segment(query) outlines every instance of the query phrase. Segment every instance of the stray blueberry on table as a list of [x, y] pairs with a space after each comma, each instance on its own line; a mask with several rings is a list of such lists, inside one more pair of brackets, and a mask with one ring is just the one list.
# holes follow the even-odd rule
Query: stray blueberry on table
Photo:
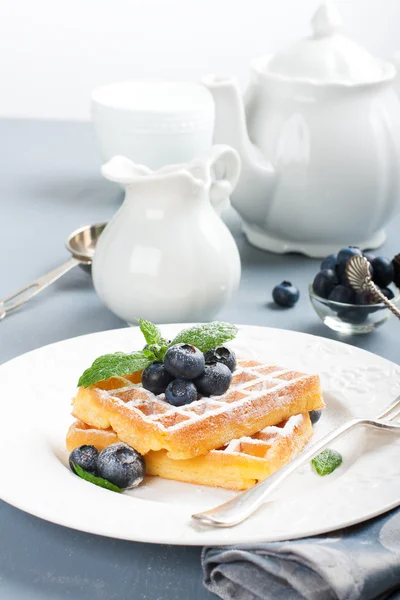
[[131, 447], [124, 443], [120, 442], [110, 445], [99, 453], [97, 464], [97, 471], [99, 476], [107, 480], [122, 489], [126, 489], [135, 487], [140, 484], [145, 475], [145, 460], [141, 454]]
[[164, 359], [164, 364], [165, 368], [173, 377], [178, 378], [193, 379], [200, 375], [204, 369], [205, 363], [204, 354], [197, 348], [190, 344], [181, 343], [171, 346], [166, 353]]
[[208, 350], [205, 354], [205, 360], [206, 364], [209, 364], [219, 362], [226, 365], [232, 373], [236, 367], [236, 356], [233, 350], [222, 346]]
[[197, 400], [198, 396], [197, 389], [193, 382], [183, 379], [174, 379], [168, 386], [165, 393], [165, 397], [166, 401], [172, 405], [177, 407], [192, 403]]
[[228, 367], [219, 362], [218, 363], [208, 364], [205, 367], [204, 371], [194, 382], [199, 393], [205, 396], [219, 396], [225, 393], [228, 389], [232, 380], [232, 373]]
[[142, 384], [144, 388], [157, 395], [165, 392], [166, 389], [169, 383], [173, 380], [173, 376], [166, 370], [164, 364], [160, 362], [156, 361], [151, 364], [143, 371], [142, 376]]
[[81, 445], [73, 450], [70, 454], [69, 459], [69, 464], [71, 469], [75, 474], [74, 464], [76, 464], [89, 473], [95, 474], [97, 470], [97, 462], [99, 454], [98, 450], [92, 445]]
[[272, 294], [274, 302], [279, 306], [287, 308], [292, 307], [296, 304], [299, 299], [300, 294], [298, 289], [291, 283], [287, 281], [283, 281], [282, 283], [274, 287]]

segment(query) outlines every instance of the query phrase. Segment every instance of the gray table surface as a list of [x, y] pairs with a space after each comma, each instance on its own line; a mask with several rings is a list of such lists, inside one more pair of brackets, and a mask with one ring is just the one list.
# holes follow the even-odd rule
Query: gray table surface
[[[122, 193], [118, 187], [103, 180], [99, 172], [100, 162], [91, 126], [83, 123], [5, 120], [0, 122], [1, 157], [0, 172], [0, 299], [68, 259], [62, 242], [70, 231], [84, 224], [109, 219], [121, 203]], [[35, 518], [4, 503], [0, 503], [0, 597], [9, 600], [115, 600], [141, 599], [146, 600], [204, 599], [214, 597], [203, 589], [199, 549], [134, 543], [109, 539], [74, 531]], [[243, 269], [240, 290], [218, 317], [227, 321], [285, 328], [345, 341], [398, 362], [400, 325], [394, 319], [372, 335], [344, 338], [326, 328], [315, 315], [307, 297], [307, 287], [317, 269], [318, 262], [298, 255], [276, 256], [250, 247], [241, 232], [239, 219], [232, 210], [225, 217], [239, 246]], [[80, 269], [74, 269], [41, 295], [0, 323], [0, 363], [43, 345], [78, 335], [121, 327], [126, 325], [107, 310], [95, 295], [89, 276]], [[271, 291], [274, 285], [285, 279], [291, 280], [302, 290], [298, 306], [290, 310], [279, 309], [271, 304]], [[400, 251], [400, 216], [388, 227], [388, 241], [379, 253], [390, 257]]]

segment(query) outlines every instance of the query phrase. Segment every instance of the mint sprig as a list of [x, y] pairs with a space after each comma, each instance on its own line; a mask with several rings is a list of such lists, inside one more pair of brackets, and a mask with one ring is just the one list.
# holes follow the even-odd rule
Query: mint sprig
[[232, 340], [236, 336], [238, 331], [237, 327], [231, 324], [222, 322], [213, 322], [205, 324], [192, 327], [182, 331], [171, 341], [170, 346], [180, 343], [190, 344], [196, 347], [203, 352], [205, 352], [217, 346], [220, 346], [228, 341]]
[[343, 459], [340, 453], [334, 450], [329, 449], [325, 449], [311, 461], [313, 466], [315, 470], [320, 476], [324, 476], [330, 474], [342, 464]]
[[84, 371], [78, 382], [78, 386], [87, 387], [96, 383], [114, 376], [121, 376], [130, 374], [136, 372], [141, 371], [151, 364], [156, 358], [155, 354], [150, 350], [142, 350], [129, 355], [122, 352], [117, 352], [113, 354], [108, 354], [98, 357], [89, 368]]
[[148, 349], [153, 352], [157, 360], [163, 361], [166, 351], [168, 348], [168, 343], [161, 335], [159, 328], [154, 324], [149, 321], [142, 319], [138, 319], [140, 329], [144, 337], [147, 344]]
[[89, 368], [84, 371], [78, 382], [78, 386], [86, 387], [114, 376], [122, 376], [141, 371], [155, 361], [163, 361], [168, 348], [179, 343], [191, 344], [203, 352], [221, 345], [235, 337], [238, 330], [234, 325], [222, 322], [213, 322], [199, 325], [183, 330], [169, 343], [162, 337], [159, 328], [148, 320], [138, 319], [139, 325], [147, 344], [147, 348], [131, 354], [119, 352], [98, 357]]
[[122, 493], [122, 489], [112, 483], [104, 478], [98, 477], [88, 472], [81, 467], [77, 463], [72, 463], [75, 471], [78, 476], [87, 481], [96, 485], [118, 493]]
[[157, 326], [149, 321], [142, 319], [138, 319], [139, 326], [142, 333], [148, 346], [159, 345], [162, 338], [160, 330]]

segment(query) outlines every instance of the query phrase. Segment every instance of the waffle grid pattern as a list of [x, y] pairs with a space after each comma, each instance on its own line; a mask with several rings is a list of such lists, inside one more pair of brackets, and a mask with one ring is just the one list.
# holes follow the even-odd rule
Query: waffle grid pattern
[[283, 438], [287, 438], [294, 435], [297, 428], [302, 425], [306, 418], [305, 414], [291, 416], [287, 421], [274, 426], [269, 426], [252, 436], [247, 436], [233, 440], [223, 448], [211, 451], [212, 452], [222, 452], [228, 454], [244, 454], [261, 458], [267, 458], [269, 452], [274, 450], [274, 445], [281, 443]]
[[[204, 419], [214, 414], [231, 413], [234, 409], [245, 407], [249, 400], [274, 394], [279, 391], [284, 391], [288, 384], [309, 377], [308, 375], [276, 366], [271, 366], [251, 360], [240, 359], [233, 375], [231, 386], [225, 394], [219, 397], [202, 398], [195, 402], [182, 407], [174, 407], [166, 402], [163, 394], [156, 396], [138, 384], [133, 384], [123, 377], [113, 378], [105, 382], [106, 390], [101, 384], [98, 386], [104, 396], [114, 398], [136, 413], [143, 421], [154, 424], [164, 430], [169, 430], [179, 428], [191, 421]], [[281, 394], [282, 403], [285, 399], [285, 394]], [[110, 385], [114, 385], [114, 389], [110, 389]]]

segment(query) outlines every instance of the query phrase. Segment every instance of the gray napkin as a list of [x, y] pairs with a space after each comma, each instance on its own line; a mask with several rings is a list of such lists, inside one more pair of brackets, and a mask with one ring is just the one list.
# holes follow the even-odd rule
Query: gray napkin
[[327, 535], [288, 541], [203, 549], [202, 562], [205, 575], [204, 582], [206, 588], [224, 600], [373, 600], [400, 599], [400, 507], [375, 519]]

